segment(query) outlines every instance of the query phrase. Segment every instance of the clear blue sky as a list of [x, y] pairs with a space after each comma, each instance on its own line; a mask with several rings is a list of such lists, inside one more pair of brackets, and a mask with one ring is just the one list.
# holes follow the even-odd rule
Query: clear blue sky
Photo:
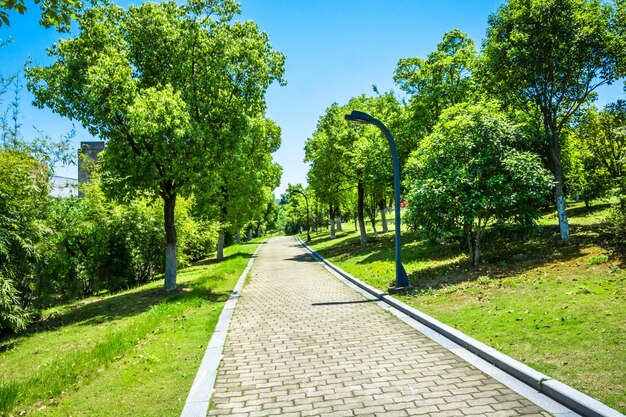
[[[272, 86], [267, 93], [268, 115], [282, 127], [282, 147], [273, 157], [284, 168], [281, 186], [274, 192], [278, 197], [289, 183], [306, 183], [307, 166], [304, 162], [304, 142], [312, 135], [319, 117], [332, 102], [345, 103], [352, 97], [365, 93], [370, 94], [372, 85], [377, 85], [380, 91], [395, 89], [392, 78], [395, 67], [400, 58], [414, 56], [424, 57], [434, 49], [446, 31], [456, 27], [469, 34], [479, 48], [486, 31], [488, 17], [504, 1], [496, 0], [265, 0], [240, 0], [242, 4], [242, 20], [253, 20], [267, 33], [274, 48], [287, 55], [285, 78], [288, 83], [286, 87]], [[45, 30], [37, 25], [39, 15], [31, 1], [26, 3], [34, 11], [24, 16], [11, 15], [11, 27], [0, 27], [0, 38], [13, 37], [14, 43], [0, 49], [1, 71], [5, 74], [21, 68], [29, 57], [36, 65], [50, 62], [44, 51], [61, 36], [52, 30]], [[33, 126], [55, 139], [68, 132], [73, 124], [45, 110], [40, 110], [31, 106], [32, 97], [25, 90], [22, 95], [22, 119], [24, 136], [28, 137], [36, 134]], [[621, 83], [600, 91], [600, 105], [623, 97]], [[77, 149], [80, 141], [92, 139], [78, 125], [74, 145]], [[59, 175], [76, 177], [76, 166], [56, 170]]]

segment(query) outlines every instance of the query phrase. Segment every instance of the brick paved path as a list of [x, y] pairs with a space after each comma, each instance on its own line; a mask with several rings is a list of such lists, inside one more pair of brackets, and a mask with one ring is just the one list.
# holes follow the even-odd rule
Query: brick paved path
[[548, 416], [545, 411], [467, 363], [350, 289], [309, 258], [292, 238], [278, 237], [270, 240], [261, 250], [235, 310], [213, 394], [210, 416], [341, 416], [379, 415], [384, 416]]

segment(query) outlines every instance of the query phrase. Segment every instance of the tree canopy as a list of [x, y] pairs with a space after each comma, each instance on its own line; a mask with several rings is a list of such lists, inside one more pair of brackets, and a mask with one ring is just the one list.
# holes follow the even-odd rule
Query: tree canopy
[[497, 217], [502, 220], [512, 219], [525, 223], [533, 222], [539, 215], [539, 208], [543, 205], [551, 183], [549, 174], [542, 166], [538, 157], [530, 153], [518, 151], [511, 146], [516, 134], [515, 127], [498, 109], [498, 104], [484, 102], [475, 104], [459, 104], [444, 111], [432, 134], [426, 137], [419, 148], [413, 153], [407, 167], [405, 186], [407, 190], [408, 221], [414, 229], [421, 228], [428, 233], [438, 235], [462, 231], [465, 238], [471, 265], [478, 265], [480, 258], [480, 245], [483, 232], [488, 223]]
[[489, 25], [483, 47], [483, 75], [489, 81], [484, 85], [497, 96], [513, 107], [533, 112], [541, 129], [537, 138], [544, 157], [555, 178], [555, 196], [562, 240], [568, 240], [570, 235], [565, 209], [561, 157], [561, 134], [581, 106], [593, 97], [593, 92], [601, 85], [611, 83], [623, 74], [622, 51], [623, 40], [616, 29], [615, 9], [608, 4], [599, 0], [510, 0], [489, 18]]
[[176, 236], [174, 213], [177, 195], [190, 195], [195, 188], [217, 190], [221, 171], [228, 167], [231, 156], [236, 158], [238, 142], [251, 131], [252, 121], [265, 113], [265, 90], [274, 81], [282, 82], [284, 55], [272, 49], [267, 36], [252, 22], [232, 22], [240, 6], [231, 0], [199, 0], [182, 6], [172, 1], [157, 4], [149, 3], [124, 9], [111, 5], [92, 8], [79, 17], [80, 33], [75, 37], [63, 40], [48, 50], [55, 61], [51, 66], [28, 68], [29, 88], [36, 97], [36, 103], [79, 122], [93, 134], [108, 141], [102, 159], [106, 191], [120, 200], [139, 193], [163, 198], [167, 242], [165, 288], [172, 291], [176, 284]]

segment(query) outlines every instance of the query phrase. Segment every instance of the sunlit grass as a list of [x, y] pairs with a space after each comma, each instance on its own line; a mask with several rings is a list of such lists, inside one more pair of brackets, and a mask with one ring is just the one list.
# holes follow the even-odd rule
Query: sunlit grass
[[114, 416], [125, 415], [158, 416], [179, 414], [223, 305], [257, 244], [244, 244], [227, 248], [225, 261], [218, 263], [212, 262], [180, 271], [178, 278], [179, 288], [175, 294], [163, 295], [161, 280], [112, 296], [89, 299], [45, 312], [46, 318], [28, 334], [0, 341], [0, 413], [6, 415], [26, 412], [30, 415], [109, 415]]
[[[573, 241], [564, 244], [559, 239], [556, 216], [550, 211], [542, 217], [536, 230], [527, 233], [511, 228], [490, 231], [486, 236], [482, 266], [471, 268], [457, 242], [433, 243], [419, 240], [410, 233], [403, 231], [403, 263], [416, 290], [411, 294], [398, 297], [406, 303], [535, 368], [580, 390], [621, 411], [626, 413], [626, 332], [626, 266], [620, 253], [612, 251], [604, 231], [604, 224], [610, 205], [600, 201], [587, 210], [581, 203], [568, 208]], [[369, 235], [370, 242], [362, 247], [351, 223], [347, 232], [331, 242], [325, 232], [316, 236], [311, 245], [324, 256], [355, 276], [384, 291], [394, 283], [393, 232], [376, 239]]]

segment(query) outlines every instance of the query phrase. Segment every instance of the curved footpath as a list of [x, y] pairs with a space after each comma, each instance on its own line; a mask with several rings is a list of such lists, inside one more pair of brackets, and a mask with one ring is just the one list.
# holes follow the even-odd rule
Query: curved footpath
[[533, 402], [515, 391], [525, 393], [519, 382], [511, 381], [511, 388], [496, 380], [378, 306], [376, 300], [369, 300], [340, 281], [310, 257], [292, 237], [276, 237], [262, 246], [240, 297], [231, 322], [211, 400], [210, 416], [359, 416], [363, 415], [382, 416], [570, 416], [577, 415], [538, 394], [526, 388], [526, 394]]

